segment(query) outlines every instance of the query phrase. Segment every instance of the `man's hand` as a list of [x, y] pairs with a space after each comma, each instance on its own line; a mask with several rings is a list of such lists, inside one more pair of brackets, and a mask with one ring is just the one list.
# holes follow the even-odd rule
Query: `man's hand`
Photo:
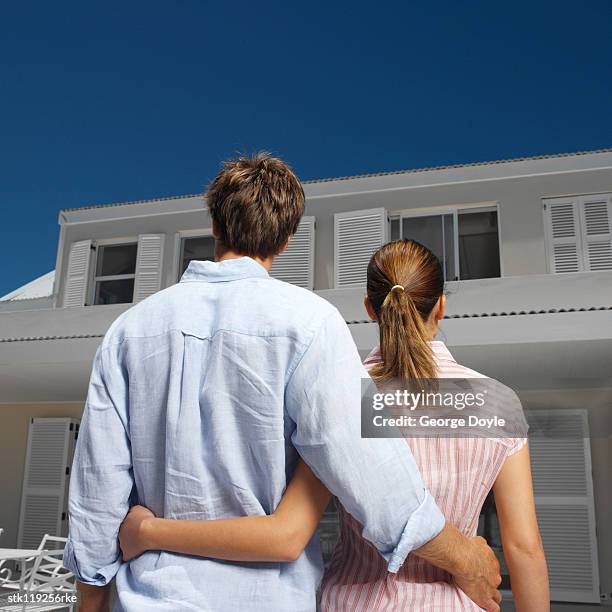
[[456, 584], [478, 605], [488, 611], [495, 612], [499, 611], [499, 604], [501, 600], [501, 595], [497, 589], [501, 582], [500, 565], [493, 551], [488, 545], [485, 539], [481, 537], [474, 537], [469, 539], [470, 545], [465, 547], [462, 551], [465, 555], [465, 567], [458, 573], [454, 574]]
[[131, 508], [122, 523], [119, 532], [119, 540], [122, 553], [122, 557], [124, 561], [129, 561], [149, 549], [146, 534], [146, 528], [151, 519], [155, 518], [154, 514], [146, 508], [137, 504]]
[[434, 538], [414, 552], [419, 556], [453, 575], [456, 583], [473, 601], [488, 612], [499, 612], [501, 596], [497, 589], [501, 582], [499, 563], [494, 553], [482, 537], [467, 537], [461, 533], [453, 526], [447, 523], [442, 531]]

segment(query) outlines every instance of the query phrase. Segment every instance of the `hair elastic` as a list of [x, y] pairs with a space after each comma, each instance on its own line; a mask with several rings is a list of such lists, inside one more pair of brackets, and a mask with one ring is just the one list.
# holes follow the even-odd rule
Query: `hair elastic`
[[397, 288], [402, 289], [400, 290], [405, 290], [404, 286], [397, 284], [393, 286], [390, 291], [392, 291]]

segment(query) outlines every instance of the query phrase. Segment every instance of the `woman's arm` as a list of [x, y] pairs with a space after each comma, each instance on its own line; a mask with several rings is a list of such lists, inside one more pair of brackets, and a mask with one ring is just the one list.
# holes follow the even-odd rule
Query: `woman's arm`
[[517, 612], [547, 612], [550, 608], [548, 575], [546, 562], [537, 522], [533, 492], [528, 444], [506, 460], [495, 483], [493, 488], [500, 527], [504, 556], [509, 569], [513, 595]]
[[296, 560], [311, 538], [330, 499], [330, 493], [301, 459], [278, 507], [272, 515], [243, 517], [232, 519], [206, 520], [177, 520], [157, 518], [142, 506], [133, 507], [121, 526], [119, 537], [124, 560], [129, 560], [147, 550], [162, 550], [205, 557], [246, 562], [260, 561], [267, 562], [283, 562]]

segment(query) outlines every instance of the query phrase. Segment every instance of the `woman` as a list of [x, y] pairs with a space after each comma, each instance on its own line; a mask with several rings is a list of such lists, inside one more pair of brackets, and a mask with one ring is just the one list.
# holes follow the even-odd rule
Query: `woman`
[[[509, 569], [515, 603], [518, 612], [549, 610], [547, 569], [536, 519], [527, 442], [524, 438], [430, 437], [407, 439], [426, 484], [446, 518], [467, 535], [475, 536], [481, 507], [491, 487], [494, 491], [505, 557]], [[443, 275], [440, 263], [433, 253], [417, 242], [402, 240], [385, 245], [375, 253], [368, 266], [366, 308], [371, 318], [379, 324], [380, 346], [374, 349], [365, 362], [377, 384], [395, 379], [406, 380], [438, 378], [479, 378], [483, 376], [456, 363], [443, 342], [433, 341], [444, 313]], [[161, 550], [238, 561], [292, 561], [298, 557], [314, 533], [331, 495], [301, 461], [278, 507], [272, 515], [208, 521], [182, 521], [157, 519], [143, 507], [132, 508], [119, 534], [125, 560], [148, 550]], [[475, 610], [480, 609], [452, 582], [451, 576], [411, 553], [398, 574], [388, 574], [386, 564], [371, 544], [361, 537], [361, 525], [340, 507], [341, 536], [322, 584], [322, 610], [331, 611], [428, 609]]]

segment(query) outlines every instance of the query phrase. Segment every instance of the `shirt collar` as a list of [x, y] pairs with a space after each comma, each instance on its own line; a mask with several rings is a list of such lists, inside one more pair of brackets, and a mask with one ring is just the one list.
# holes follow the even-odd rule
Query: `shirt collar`
[[456, 361], [449, 350], [446, 346], [444, 342], [440, 341], [431, 341], [429, 343], [435, 359], [440, 360], [455, 362]]
[[[455, 360], [443, 341], [431, 341], [429, 344], [432, 350], [434, 357], [437, 361], [450, 361], [455, 362]], [[377, 344], [368, 355], [363, 362], [365, 366], [372, 366], [381, 361], [382, 357], [380, 348]]]
[[235, 259], [229, 259], [218, 262], [197, 260], [192, 260], [180, 280], [180, 282], [191, 282], [195, 281], [208, 282], [225, 282], [255, 277], [266, 278], [269, 276], [265, 268], [250, 257], [245, 256]]

